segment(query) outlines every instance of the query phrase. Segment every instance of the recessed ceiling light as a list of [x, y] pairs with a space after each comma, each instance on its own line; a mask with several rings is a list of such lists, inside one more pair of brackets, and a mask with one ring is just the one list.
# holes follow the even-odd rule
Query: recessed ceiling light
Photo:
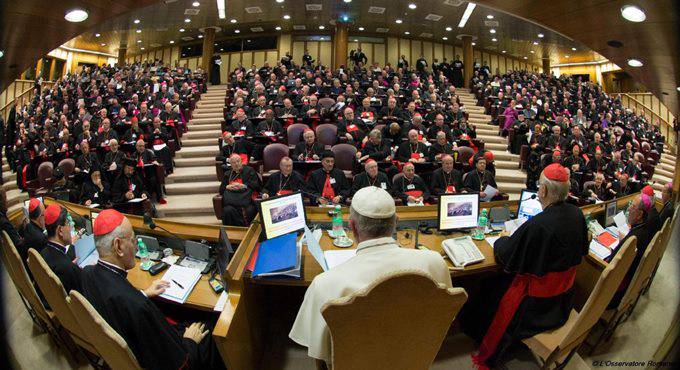
[[532, 49], [530, 52], [530, 53], [534, 54], [535, 53]]
[[498, 41], [497, 40], [497, 38], [492, 38], [491, 40], [494, 42]]
[[232, 18], [230, 21], [230, 23], [234, 24], [237, 23], [237, 20]]
[[190, 23], [191, 21], [191, 19], [189, 18], [187, 18], [185, 19], [184, 20], [185, 23]]
[[106, 46], [106, 43], [102, 43], [99, 45], [103, 46]]
[[576, 51], [577, 49], [574, 47], [571, 48], [572, 51]]
[[395, 23], [400, 24], [404, 22], [400, 19], [396, 19], [395, 22]]
[[569, 55], [565, 55], [565, 58], [569, 59], [567, 58], [571, 57]]
[[176, 42], [174, 40], [170, 40], [169, 42], [170, 44], [174, 44]]
[[538, 41], [534, 41], [533, 44], [534, 45], [539, 45], [539, 42]]
[[676, 89], [679, 91], [680, 91], [680, 87], [679, 85]]
[[320, 41], [324, 41], [325, 40], [324, 37], [320, 37]]
[[184, 28], [180, 28], [179, 31], [180, 32], [185, 32], [185, 29]]
[[219, 44], [215, 43], [214, 42], [214, 46], [217, 46]]
[[143, 31], [141, 29], [137, 29], [136, 32], [136, 33], [140, 33]]
[[65, 16], [64, 17], [67, 21], [75, 23], [81, 22], [86, 20], [89, 16], [88, 12], [85, 10], [81, 8], [75, 8], [66, 12]]
[[285, 14], [284, 16], [283, 14], [283, 19], [288, 20], [292, 17], [291, 16], [287, 14]]
[[364, 31], [365, 28], [363, 27], [359, 27], [358, 30], [360, 31]]
[[202, 39], [204, 36], [201, 34], [200, 33], [197, 37], [200, 39]]
[[285, 1], [283, 0], [276, 0], [277, 3], [282, 3]]
[[503, 50], [500, 52], [505, 53], [506, 53], [506, 50]]
[[0, 57], [1, 59], [4, 55], [4, 50], [0, 50]]
[[496, 32], [496, 30], [495, 29], [491, 29], [488, 31], [492, 34], [495, 34]]
[[144, 50], [145, 50], [145, 47], [142, 47], [139, 49]]
[[140, 20], [138, 19], [136, 19], [132, 22], [135, 24], [139, 24], [140, 22]]
[[141, 43], [143, 41], [141, 40], [137, 40], [137, 43]]
[[417, 5], [415, 3], [411, 3], [408, 5], [409, 9], [413, 9], [412, 10], [417, 8]]
[[353, 0], [342, 0], [346, 3], [349, 3]]
[[282, 28], [280, 26], [276, 26], [275, 29], [275, 30], [280, 31]]
[[195, 7], [199, 7], [200, 5], [201, 4], [197, 1], [195, 1], [191, 4]]
[[442, 37], [442, 40], [446, 40], [444, 41], [448, 40], [448, 37], [444, 37], [446, 36]]
[[474, 42], [471, 43], [472, 46], [476, 46], [476, 43]]
[[485, 17], [488, 19], [494, 19], [494, 16], [490, 14], [489, 14]]
[[450, 32], [451, 30], [452, 32], [452, 27], [446, 27], [445, 30]]
[[528, 59], [525, 55], [523, 58], [524, 59], [526, 59], [524, 60]]
[[632, 67], [641, 67], [643, 66], [643, 62], [637, 59], [629, 59], [627, 62], [628, 65]]
[[240, 30], [236, 29], [235, 31], [234, 29], [234, 33], [238, 33], [236, 34], [240, 33]]
[[318, 28], [321, 30], [324, 30], [325, 28], [325, 26], [324, 25], [320, 25]]
[[629, 21], [634, 22], [642, 22], [646, 19], [646, 15], [644, 11], [640, 8], [634, 5], [626, 5], [621, 8], [621, 14], [623, 18]]
[[404, 34], [406, 35], [410, 35], [410, 32], [409, 31], [405, 31]]
[[544, 36], [544, 34], [540, 33], [537, 35], [539, 38], [543, 38]]
[[95, 36], [96, 37], [98, 38], [102, 35], [100, 33], [96, 33]]

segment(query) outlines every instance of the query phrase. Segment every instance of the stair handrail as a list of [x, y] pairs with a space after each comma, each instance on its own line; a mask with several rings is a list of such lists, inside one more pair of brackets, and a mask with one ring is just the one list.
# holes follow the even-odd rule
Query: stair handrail
[[643, 112], [644, 116], [652, 122], [652, 118], [656, 118], [659, 123], [659, 130], [664, 135], [666, 144], [668, 145], [669, 149], [673, 154], [677, 154], [677, 139], [672, 123], [670, 123], [663, 117], [658, 114], [634, 97], [627, 93], [619, 93], [618, 95], [621, 102], [624, 107], [636, 109], [635, 110], [638, 115], [640, 108]]

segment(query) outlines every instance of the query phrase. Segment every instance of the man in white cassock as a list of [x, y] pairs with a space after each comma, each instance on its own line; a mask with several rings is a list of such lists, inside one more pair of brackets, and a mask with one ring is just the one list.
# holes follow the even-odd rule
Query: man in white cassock
[[356, 256], [336, 267], [316, 276], [307, 290], [301, 307], [288, 337], [299, 344], [308, 347], [308, 356], [331, 363], [331, 338], [329, 330], [320, 310], [326, 302], [345, 296], [366, 288], [381, 276], [405, 269], [416, 269], [431, 275], [436, 282], [444, 284], [448, 288], [452, 287], [451, 276], [441, 255], [433, 251], [418, 250], [401, 248], [392, 236], [396, 226], [396, 208], [393, 199], [388, 192], [380, 188], [371, 186], [360, 189], [352, 199], [349, 224], [355, 239], [358, 244]]

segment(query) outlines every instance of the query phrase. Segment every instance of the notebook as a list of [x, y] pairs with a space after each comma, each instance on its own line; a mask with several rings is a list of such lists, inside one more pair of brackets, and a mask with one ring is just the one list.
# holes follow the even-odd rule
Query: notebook
[[170, 286], [159, 296], [168, 300], [182, 304], [185, 303], [192, 290], [200, 279], [201, 275], [201, 270], [177, 265], [171, 265], [160, 280], [170, 282]]

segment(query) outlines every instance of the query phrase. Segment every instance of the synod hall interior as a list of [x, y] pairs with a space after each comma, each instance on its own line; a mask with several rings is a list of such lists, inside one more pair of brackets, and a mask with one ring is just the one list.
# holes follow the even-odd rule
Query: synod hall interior
[[680, 227], [679, 223], [680, 3], [670, 0], [154, 0], [2, 0], [0, 10], [0, 369], [126, 369], [335, 370], [680, 368]]

